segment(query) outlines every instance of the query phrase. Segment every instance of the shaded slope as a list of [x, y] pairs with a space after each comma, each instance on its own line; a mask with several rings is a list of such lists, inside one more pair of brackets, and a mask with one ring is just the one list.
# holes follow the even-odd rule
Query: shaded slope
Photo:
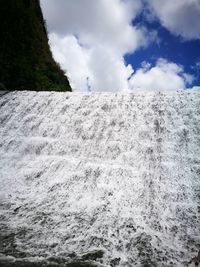
[[1, 0], [0, 3], [1, 6], [0, 11], [0, 30], [1, 34], [0, 51], [0, 83], [10, 90], [48, 90], [71, 91], [71, 89], [67, 78], [56, 62], [53, 60], [51, 52], [49, 48], [47, 35], [41, 10], [39, 0]]
[[[174, 92], [173, 93], [102, 94], [37, 93], [33, 92], [11, 93], [0, 98], [1, 137], [0, 142], [1, 222], [1, 262], [6, 254], [22, 259], [41, 256], [39, 260], [52, 263], [60, 262], [60, 266], [73, 266], [74, 262], [85, 262], [85, 266], [90, 266], [89, 263], [97, 263], [102, 266], [193, 266], [193, 259], [199, 247], [200, 218], [199, 214], [200, 200], [199, 190], [200, 158], [200, 109], [200, 91]], [[12, 261], [16, 258], [5, 258]]]

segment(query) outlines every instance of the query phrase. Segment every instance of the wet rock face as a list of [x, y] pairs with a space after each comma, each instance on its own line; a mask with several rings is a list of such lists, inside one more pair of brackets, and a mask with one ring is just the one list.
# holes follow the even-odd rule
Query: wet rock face
[[199, 183], [200, 163], [200, 91], [184, 91], [171, 93], [103, 94], [96, 93], [87, 95], [82, 93], [18, 92], [9, 93], [0, 97], [0, 209], [0, 266], [28, 266], [32, 267], [47, 266], [125, 266], [193, 266], [195, 256], [200, 246], [200, 207]]

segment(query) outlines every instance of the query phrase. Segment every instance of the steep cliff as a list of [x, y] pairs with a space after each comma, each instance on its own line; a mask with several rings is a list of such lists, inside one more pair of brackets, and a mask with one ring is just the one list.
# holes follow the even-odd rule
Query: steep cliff
[[6, 89], [13, 90], [44, 90], [67, 91], [71, 91], [68, 79], [53, 58], [49, 47], [47, 34], [43, 17], [40, 6], [39, 0], [0, 0], [1, 5], [0, 14], [0, 30], [1, 34], [0, 51], [0, 84], [1, 82], [0, 90]]

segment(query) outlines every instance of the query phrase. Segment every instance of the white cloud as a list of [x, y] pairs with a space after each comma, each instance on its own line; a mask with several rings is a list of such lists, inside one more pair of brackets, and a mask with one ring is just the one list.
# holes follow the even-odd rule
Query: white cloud
[[63, 36], [70, 35], [78, 36], [79, 40], [83, 45], [92, 46], [100, 44], [112, 47], [117, 51], [123, 53], [133, 51], [143, 44], [146, 44], [146, 38], [143, 33], [143, 31], [131, 25], [131, 21], [141, 9], [142, 5], [140, 0], [133, 0], [135, 1], [127, 0], [124, 1], [118, 0], [75, 0], [42, 0], [41, 3], [43, 10], [50, 32], [53, 32]]
[[138, 48], [147, 46], [151, 42], [158, 41], [157, 32], [153, 31], [149, 32], [146, 28], [132, 25], [132, 21], [142, 9], [142, 0], [90, 0], [41, 0], [42, 9], [48, 26], [50, 43], [55, 58], [66, 72], [69, 78], [73, 89], [85, 91], [88, 90], [88, 85], [92, 91], [113, 91], [126, 90], [138, 88], [147, 89], [151, 89], [156, 88], [161, 89], [171, 89], [184, 88], [192, 79], [191, 75], [184, 73], [182, 67], [164, 60], [159, 60], [156, 66], [151, 67], [146, 63], [131, 77], [133, 70], [131, 65], [126, 66], [124, 59], [124, 54], [135, 52]]
[[[88, 83], [92, 90], [112, 91], [127, 90], [128, 88], [128, 79], [133, 71], [130, 65], [126, 66], [123, 58], [118, 55], [111, 49], [109, 47], [95, 46], [92, 48], [86, 48], [80, 45], [75, 37], [70, 35], [63, 38], [55, 34], [51, 34], [50, 39], [52, 50], [56, 60], [60, 63], [63, 68], [67, 70], [67, 75], [70, 79], [72, 87], [78, 90], [86, 91]], [[87, 82], [87, 77], [89, 79]]]
[[[93, 75], [93, 79], [91, 81], [91, 88], [94, 90], [113, 91], [128, 90], [128, 79], [132, 73], [133, 71], [131, 65], [126, 66], [123, 57], [116, 56], [116, 54], [109, 48], [105, 49], [105, 47], [101, 47], [101, 46], [94, 49], [93, 49], [89, 63], [90, 68]], [[97, 63], [98, 60], [98, 65]]]
[[193, 79], [192, 75], [187, 74], [183, 72], [183, 67], [176, 64], [161, 58], [157, 61], [156, 66], [152, 67], [147, 63], [146, 62], [142, 64], [142, 68], [138, 69], [136, 72], [131, 78], [129, 82], [130, 84], [130, 88], [133, 90], [139, 89], [146, 90], [175, 90], [184, 89], [186, 86], [186, 84], [190, 84], [194, 80]]
[[163, 1], [159, 0], [152, 0], [150, 1], [146, 1], [152, 9], [153, 13], [157, 16], [164, 27], [165, 27], [174, 34], [181, 36], [186, 39], [200, 39], [200, 0], [167, 0]]
[[157, 38], [156, 31], [149, 32], [143, 27], [132, 26], [132, 21], [140, 11], [143, 3], [139, 0], [94, 0], [67, 0], [42, 0], [41, 3], [45, 19], [47, 20], [50, 41], [53, 53], [56, 59], [67, 73], [73, 88], [79, 90], [87, 90], [87, 77], [89, 77], [89, 83], [92, 90], [116, 91], [128, 89], [128, 79], [133, 71], [131, 66], [126, 66], [124, 59], [124, 54], [133, 52], [140, 47], [146, 46]]
[[200, 90], [200, 86], [194, 86], [191, 88], [187, 88], [189, 89], [196, 90]]
[[53, 33], [49, 35], [49, 37], [52, 50], [52, 51], [57, 62], [59, 62], [62, 67], [67, 73], [66, 73], [70, 81], [72, 88], [74, 88], [78, 90], [83, 90], [83, 91], [87, 90], [87, 79], [91, 74], [89, 67], [89, 63], [90, 53], [88, 49], [81, 46], [79, 44], [77, 40], [74, 36], [67, 36], [62, 38], [54, 33]]

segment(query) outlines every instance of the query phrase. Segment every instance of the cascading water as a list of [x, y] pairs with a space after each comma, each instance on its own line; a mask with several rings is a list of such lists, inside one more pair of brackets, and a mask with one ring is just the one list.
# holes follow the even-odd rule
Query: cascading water
[[101, 93], [92, 93], [12, 92], [0, 97], [0, 203], [1, 207], [0, 220], [0, 266], [24, 266], [23, 262], [29, 262], [30, 266], [142, 266], [193, 266], [193, 259], [200, 246], [200, 106], [200, 90], [161, 93], [152, 92], [123, 94]]

